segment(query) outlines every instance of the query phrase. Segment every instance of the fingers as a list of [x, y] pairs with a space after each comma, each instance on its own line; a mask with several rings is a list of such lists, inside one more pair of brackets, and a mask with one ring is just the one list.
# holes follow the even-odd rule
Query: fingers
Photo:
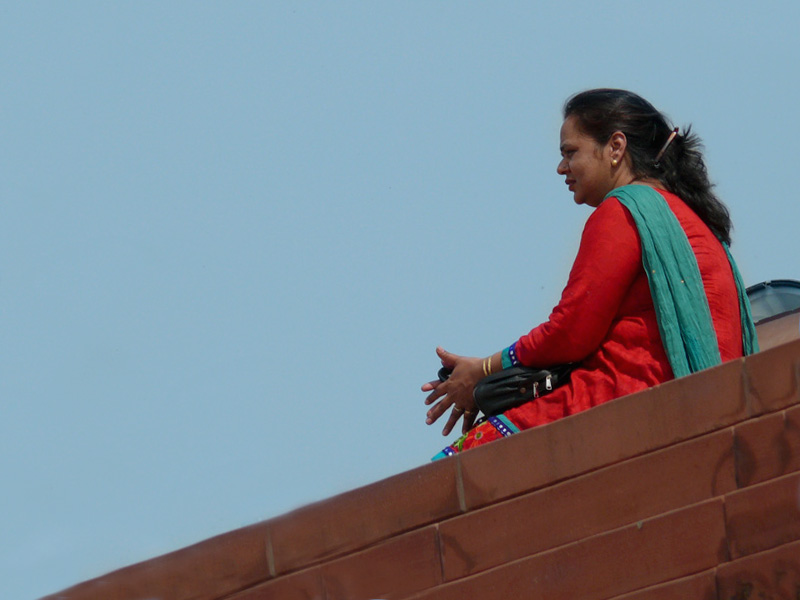
[[457, 406], [454, 406], [452, 411], [451, 411], [447, 422], [442, 432], [442, 436], [448, 436], [458, 421], [465, 413], [464, 409]]
[[466, 410], [463, 417], [462, 430], [462, 434], [466, 434], [473, 426], [479, 411], [475, 410]]
[[[449, 409], [453, 409], [449, 416], [442, 435], [448, 435], [453, 429], [466, 410], [473, 410], [472, 399], [473, 376], [470, 374], [472, 369], [472, 362], [480, 360], [462, 357], [448, 352], [441, 347], [437, 347], [436, 351], [444, 367], [453, 370], [451, 376], [443, 382], [435, 380], [423, 384], [421, 388], [423, 392], [430, 392], [425, 400], [425, 404], [431, 407], [426, 414], [426, 423], [430, 425], [436, 421]], [[474, 422], [477, 410], [475, 414], [471, 413], [465, 420], [463, 426], [464, 431], [468, 431]], [[456, 369], [456, 364], [461, 365], [460, 369]]]
[[454, 404], [447, 396], [433, 406], [427, 413], [426, 423], [429, 425], [433, 423], [441, 417], [444, 412]]
[[452, 407], [451, 411], [442, 433], [445, 436], [449, 435], [454, 428], [459, 419], [463, 418], [462, 429], [462, 433], [466, 434], [473, 426], [479, 411], [473, 407], [473, 408], [466, 410], [444, 399], [428, 411], [428, 417], [425, 422], [430, 425], [443, 415], [448, 409]]
[[454, 367], [456, 362], [459, 356], [446, 351], [441, 347], [437, 347], [436, 351], [438, 356], [441, 360], [443, 366], [450, 368]]
[[424, 392], [432, 391], [442, 383], [441, 381], [437, 379], [426, 383], [422, 385], [421, 390]]
[[[432, 390], [425, 400], [425, 404], [429, 405], [447, 394], [447, 385], [441, 385], [442, 381], [441, 383], [436, 385], [432, 385], [435, 382], [431, 382], [425, 385], [431, 385]], [[423, 391], [429, 391], [424, 389], [423, 385]]]
[[[451, 370], [452, 370], [456, 362], [459, 357], [446, 351], [442, 347], [437, 347], [436, 351], [440, 358], [443, 366]], [[427, 382], [420, 387], [423, 392], [428, 392], [433, 391], [442, 384], [446, 383], [447, 379], [444, 381], [438, 379]], [[443, 394], [429, 396], [426, 400], [426, 404], [431, 404], [435, 399]]]

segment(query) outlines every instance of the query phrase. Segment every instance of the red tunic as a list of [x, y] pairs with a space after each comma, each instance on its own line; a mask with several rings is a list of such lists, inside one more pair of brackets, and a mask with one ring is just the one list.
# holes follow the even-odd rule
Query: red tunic
[[[642, 252], [638, 231], [630, 214], [614, 197], [605, 200], [588, 219], [583, 233], [579, 251], [560, 301], [547, 321], [517, 341], [515, 351], [519, 362], [527, 366], [544, 367], [573, 362], [579, 363], [567, 384], [542, 397], [505, 412], [503, 416], [520, 430], [551, 422], [633, 392], [642, 390], [674, 378], [662, 343], [648, 281], [642, 263]], [[698, 216], [676, 195], [660, 190], [687, 236], [696, 257], [708, 301], [722, 362], [743, 356], [742, 334], [737, 290], [726, 253], [720, 242]], [[512, 432], [507, 424], [493, 418], [469, 431], [467, 435], [436, 458], [492, 441]]]
[[[612, 399], [650, 387], [674, 378], [661, 341], [648, 282], [642, 263], [642, 252], [638, 232], [630, 213], [613, 197], [605, 200], [590, 216], [584, 229], [579, 251], [560, 301], [547, 321], [519, 339], [515, 348], [520, 363], [527, 366], [544, 367], [571, 362], [581, 362], [572, 375], [568, 384], [541, 398], [506, 412], [506, 416], [521, 429], [543, 424], [587, 409]], [[726, 361], [743, 356], [741, 324], [736, 286], [724, 248], [703, 221], [678, 197], [668, 192], [660, 190], [686, 234], [696, 257], [708, 300], [722, 360]]]

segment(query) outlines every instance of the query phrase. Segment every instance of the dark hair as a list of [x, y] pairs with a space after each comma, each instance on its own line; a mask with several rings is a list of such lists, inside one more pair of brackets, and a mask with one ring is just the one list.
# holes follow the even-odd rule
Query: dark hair
[[706, 224], [717, 237], [726, 243], [730, 243], [731, 221], [728, 209], [713, 193], [701, 151], [702, 145], [699, 137], [688, 128], [674, 138], [656, 164], [655, 160], [674, 129], [664, 116], [643, 98], [629, 91], [614, 89], [595, 89], [579, 93], [567, 100], [564, 107], [564, 118], [575, 115], [580, 130], [594, 139], [600, 144], [606, 144], [615, 132], [620, 131], [625, 134], [627, 141], [626, 151], [630, 158], [633, 174], [639, 178], [652, 178], [661, 182], [667, 190], [680, 197]]

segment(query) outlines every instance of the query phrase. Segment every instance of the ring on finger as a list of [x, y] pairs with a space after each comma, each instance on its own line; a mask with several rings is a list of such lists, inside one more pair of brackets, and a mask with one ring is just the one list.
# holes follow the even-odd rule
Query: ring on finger
[[453, 413], [457, 414], [461, 414], [465, 412], [465, 410], [464, 409], [457, 406], [454, 406], [453, 409]]

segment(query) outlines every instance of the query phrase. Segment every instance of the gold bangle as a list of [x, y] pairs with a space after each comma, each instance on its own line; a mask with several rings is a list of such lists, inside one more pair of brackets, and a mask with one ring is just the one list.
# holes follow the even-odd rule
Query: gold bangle
[[492, 373], [492, 367], [491, 363], [492, 359], [492, 356], [490, 355], [487, 360], [488, 364], [487, 370], [489, 375]]
[[483, 359], [482, 363], [482, 367], [484, 376], [488, 376], [486, 359]]

